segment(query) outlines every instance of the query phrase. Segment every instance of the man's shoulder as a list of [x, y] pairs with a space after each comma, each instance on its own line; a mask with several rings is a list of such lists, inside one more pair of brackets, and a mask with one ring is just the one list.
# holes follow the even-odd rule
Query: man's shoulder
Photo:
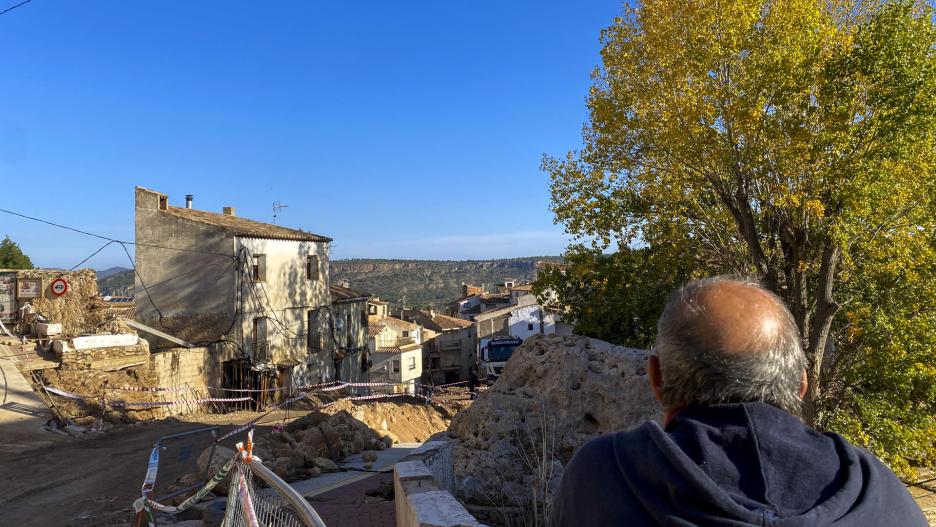
[[572, 461], [576, 463], [594, 463], [602, 461], [612, 461], [620, 456], [638, 455], [643, 450], [650, 447], [654, 433], [654, 428], [661, 429], [655, 422], [646, 422], [629, 431], [608, 433], [590, 439], [577, 449]]

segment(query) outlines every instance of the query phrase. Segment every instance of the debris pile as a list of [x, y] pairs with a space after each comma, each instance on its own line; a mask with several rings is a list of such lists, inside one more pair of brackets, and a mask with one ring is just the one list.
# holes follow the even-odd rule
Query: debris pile
[[457, 440], [454, 452], [454, 471], [459, 485], [457, 495], [476, 516], [484, 516], [487, 509], [491, 516], [480, 520], [503, 521], [502, 510], [528, 507], [536, 492], [539, 503], [556, 489], [564, 465], [569, 461], [575, 449], [589, 439], [604, 433], [627, 430], [645, 421], [659, 418], [660, 409], [649, 388], [646, 373], [646, 352], [617, 346], [598, 340], [575, 336], [537, 335], [529, 339], [514, 353], [498, 381], [471, 406], [454, 417], [448, 434]]
[[342, 400], [322, 410], [329, 414], [347, 412], [356, 420], [363, 423], [383, 436], [389, 436], [394, 443], [425, 442], [431, 435], [447, 430], [454, 411], [444, 406], [407, 403], [394, 401], [359, 404], [349, 400]]
[[[147, 391], [115, 390], [119, 388], [129, 387], [142, 389], [156, 384], [154, 374], [146, 366], [113, 371], [61, 369], [38, 370], [35, 374], [43, 386], [50, 386], [74, 393], [92, 396], [104, 396], [108, 404], [119, 402], [149, 402], [153, 400], [153, 394]], [[70, 419], [76, 424], [91, 427], [103, 417], [100, 401], [85, 401], [55, 396], [51, 410], [64, 419]], [[148, 420], [162, 417], [163, 409], [155, 407], [133, 408], [117, 408], [109, 407], [103, 414], [104, 423], [113, 424], [127, 423], [143, 420]], [[44, 393], [40, 385], [36, 384], [37, 393]]]

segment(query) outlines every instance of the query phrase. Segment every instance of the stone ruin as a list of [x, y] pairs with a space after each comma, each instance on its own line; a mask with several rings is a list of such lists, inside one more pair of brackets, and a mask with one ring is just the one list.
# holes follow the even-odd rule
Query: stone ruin
[[454, 463], [457, 496], [480, 520], [493, 524], [508, 523], [511, 515], [531, 516], [545, 511], [530, 511], [548, 503], [560, 480], [563, 468], [577, 448], [589, 439], [605, 433], [628, 430], [646, 421], [660, 419], [660, 408], [650, 389], [646, 372], [647, 352], [616, 346], [602, 341], [576, 336], [537, 335], [529, 339], [515, 352], [499, 380], [470, 407], [455, 416], [447, 434], [456, 440]]

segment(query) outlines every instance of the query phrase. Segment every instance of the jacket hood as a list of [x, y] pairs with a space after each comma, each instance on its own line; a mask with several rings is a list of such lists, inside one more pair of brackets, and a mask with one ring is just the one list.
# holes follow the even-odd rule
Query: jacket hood
[[922, 526], [927, 526], [918, 506], [915, 513], [907, 508], [916, 506], [896, 477], [873, 456], [850, 445], [838, 435], [819, 433], [785, 411], [763, 403], [742, 403], [689, 408], [674, 417], [665, 430], [656, 423], [647, 423], [636, 431], [648, 440], [634, 441], [633, 433], [617, 434], [614, 439], [614, 457], [630, 491], [655, 520], [663, 525], [775, 526], [780, 527], [834, 526], [907, 525], [906, 518], [918, 515]]

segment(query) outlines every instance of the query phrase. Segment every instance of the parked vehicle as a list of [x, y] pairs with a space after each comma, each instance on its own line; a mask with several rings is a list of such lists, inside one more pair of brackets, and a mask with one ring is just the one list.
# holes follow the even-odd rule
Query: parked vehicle
[[522, 344], [523, 340], [516, 337], [510, 337], [508, 338], [496, 338], [489, 341], [482, 349], [481, 372], [484, 377], [489, 383], [493, 383], [501, 374], [507, 362], [510, 358], [515, 350]]

